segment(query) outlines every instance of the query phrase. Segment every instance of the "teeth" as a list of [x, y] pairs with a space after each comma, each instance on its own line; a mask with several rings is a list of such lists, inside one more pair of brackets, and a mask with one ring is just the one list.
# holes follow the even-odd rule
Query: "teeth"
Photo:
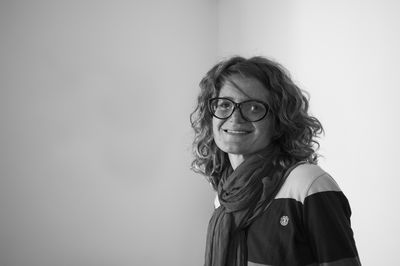
[[237, 134], [242, 134], [247, 133], [247, 131], [243, 131], [233, 130], [224, 130], [227, 132]]

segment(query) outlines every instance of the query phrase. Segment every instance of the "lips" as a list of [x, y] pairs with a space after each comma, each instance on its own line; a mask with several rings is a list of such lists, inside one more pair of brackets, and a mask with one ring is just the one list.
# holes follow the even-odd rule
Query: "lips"
[[236, 135], [247, 134], [251, 132], [252, 131], [240, 129], [223, 129], [224, 132], [229, 134]]

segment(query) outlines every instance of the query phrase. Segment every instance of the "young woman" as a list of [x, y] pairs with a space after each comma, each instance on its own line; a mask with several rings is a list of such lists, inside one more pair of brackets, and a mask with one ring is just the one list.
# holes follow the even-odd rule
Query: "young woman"
[[197, 107], [191, 115], [191, 122], [195, 132], [193, 145], [195, 158], [191, 165], [194, 171], [205, 175], [217, 193], [214, 212], [210, 220], [207, 235], [205, 266], [265, 265], [323, 265], [327, 266], [360, 265], [357, 251], [350, 223], [351, 210], [347, 199], [331, 176], [318, 166], [316, 149], [319, 145], [315, 138], [323, 131], [322, 126], [316, 118], [308, 114], [308, 101], [299, 88], [293, 83], [285, 69], [277, 63], [262, 57], [255, 57], [248, 59], [240, 57], [232, 57], [215, 65], [200, 82], [201, 91], [198, 97]]

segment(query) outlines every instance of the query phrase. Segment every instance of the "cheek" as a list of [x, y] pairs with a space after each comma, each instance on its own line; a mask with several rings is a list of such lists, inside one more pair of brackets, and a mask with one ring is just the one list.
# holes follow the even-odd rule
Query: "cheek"
[[273, 129], [272, 124], [270, 120], [266, 120], [266, 121], [258, 126], [258, 131], [260, 139], [260, 140], [269, 142], [271, 139], [273, 135]]
[[219, 129], [221, 126], [223, 121], [219, 119], [213, 118], [212, 123], [212, 128], [214, 137], [215, 136], [218, 134], [219, 130]]
[[221, 126], [223, 123], [223, 121], [215, 118], [212, 122], [212, 130], [214, 141], [217, 147], [222, 150], [223, 145], [223, 141], [220, 130]]

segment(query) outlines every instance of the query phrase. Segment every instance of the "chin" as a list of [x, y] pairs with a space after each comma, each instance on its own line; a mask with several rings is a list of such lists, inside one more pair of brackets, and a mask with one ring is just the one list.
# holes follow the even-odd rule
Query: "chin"
[[249, 153], [250, 152], [242, 147], [224, 147], [220, 150], [223, 150], [225, 153], [239, 155], [244, 155]]

